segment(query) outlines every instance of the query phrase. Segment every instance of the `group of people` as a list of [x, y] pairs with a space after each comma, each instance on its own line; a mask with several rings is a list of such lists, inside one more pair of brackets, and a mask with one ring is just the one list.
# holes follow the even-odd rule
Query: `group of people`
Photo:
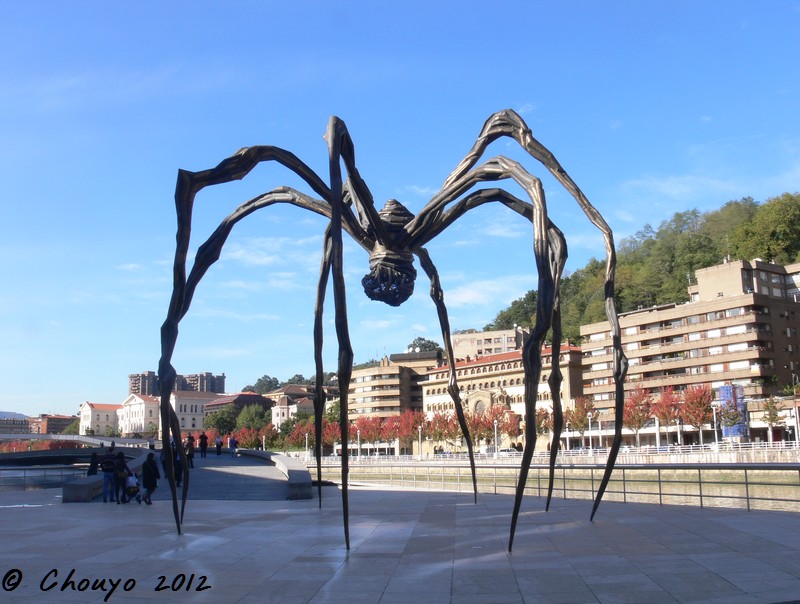
[[[95, 475], [102, 471], [103, 481], [102, 494], [104, 503], [116, 501], [117, 504], [127, 503], [135, 498], [139, 503], [152, 504], [151, 497], [162, 476], [155, 459], [155, 452], [149, 452], [141, 468], [141, 484], [138, 476], [129, 469], [123, 451], [115, 452], [115, 445], [113, 441], [101, 457], [97, 452], [92, 453], [87, 475]], [[180, 454], [182, 450], [187, 460], [188, 467], [194, 469], [195, 443], [199, 449], [201, 458], [206, 458], [209, 443], [209, 439], [204, 431], [196, 438], [190, 433], [180, 443], [173, 440], [170, 447], [162, 449], [160, 460], [164, 476], [168, 475], [167, 466], [166, 451], [170, 450], [174, 454], [173, 467], [177, 487], [181, 486], [183, 475], [183, 465]], [[238, 451], [238, 442], [232, 435], [227, 442], [232, 455], [236, 458]], [[214, 442], [217, 455], [221, 455], [223, 440], [218, 435]], [[144, 494], [140, 494], [140, 486], [144, 490]]]
[[101, 458], [96, 452], [92, 454], [87, 475], [96, 475], [100, 470], [103, 476], [102, 493], [104, 503], [115, 501], [118, 504], [124, 504], [134, 499], [139, 503], [152, 504], [151, 497], [156, 488], [161, 475], [155, 460], [155, 454], [150, 452], [141, 468], [141, 486], [144, 490], [144, 496], [140, 491], [139, 477], [129, 468], [123, 451], [115, 452], [115, 446], [113, 441]]

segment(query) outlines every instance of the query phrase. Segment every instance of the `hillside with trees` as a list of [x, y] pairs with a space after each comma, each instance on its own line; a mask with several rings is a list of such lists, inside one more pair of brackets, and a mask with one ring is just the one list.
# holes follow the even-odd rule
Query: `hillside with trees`
[[[749, 197], [727, 203], [717, 210], [700, 213], [697, 209], [677, 213], [654, 229], [647, 224], [635, 235], [618, 242], [617, 249], [616, 298], [618, 312], [626, 312], [645, 306], [688, 301], [687, 287], [694, 279], [694, 271], [718, 264], [726, 257], [735, 260], [750, 260], [758, 258], [784, 264], [800, 261], [800, 194], [785, 193], [759, 204]], [[566, 338], [579, 342], [579, 325], [605, 320], [603, 289], [605, 261], [592, 258], [585, 266], [565, 276], [561, 286], [563, 332]], [[529, 328], [535, 319], [536, 291], [532, 290], [499, 313], [484, 329], [510, 329], [515, 324]]]

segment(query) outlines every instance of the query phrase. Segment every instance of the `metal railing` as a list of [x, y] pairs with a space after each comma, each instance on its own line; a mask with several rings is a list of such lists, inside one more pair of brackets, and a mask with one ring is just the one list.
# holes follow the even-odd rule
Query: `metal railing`
[[[745, 509], [760, 510], [800, 511], [800, 463], [778, 464], [617, 464], [604, 495], [605, 501]], [[453, 491], [472, 491], [471, 469], [464, 463], [419, 462], [413, 463], [381, 463], [351, 464], [349, 472], [350, 483], [382, 484], [393, 487]], [[568, 499], [594, 499], [605, 468], [600, 464], [569, 465], [563, 464], [556, 467], [554, 475], [553, 497]], [[498, 463], [485, 463], [477, 466], [478, 489], [482, 492], [511, 494], [515, 492], [520, 468]], [[549, 468], [543, 464], [531, 465], [526, 486], [527, 496], [546, 497], [549, 478]], [[339, 464], [327, 462], [324, 466], [324, 479], [339, 481]]]
[[76, 465], [49, 465], [47, 466], [28, 466], [0, 467], [0, 491], [13, 491], [52, 488], [62, 487], [64, 483], [86, 475], [86, 466]]

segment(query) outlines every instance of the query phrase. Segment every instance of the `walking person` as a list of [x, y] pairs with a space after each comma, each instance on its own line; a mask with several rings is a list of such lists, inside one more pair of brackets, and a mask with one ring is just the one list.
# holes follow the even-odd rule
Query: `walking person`
[[189, 434], [184, 441], [184, 451], [186, 455], [189, 468], [194, 468], [193, 462], [195, 451], [195, 440], [192, 434]]
[[116, 460], [113, 447], [109, 447], [103, 456], [100, 461], [100, 468], [103, 473], [103, 484], [102, 488], [103, 502], [114, 501], [116, 500], [115, 482]]
[[117, 504], [129, 502], [126, 496], [127, 479], [130, 473], [123, 451], [119, 451], [116, 456], [115, 461], [114, 486]]
[[223, 440], [220, 435], [218, 435], [215, 440], [216, 454], [217, 456], [221, 455], [222, 446], [223, 444]]
[[155, 456], [152, 452], [148, 454], [147, 458], [142, 467], [142, 485], [145, 490], [143, 500], [148, 505], [152, 505], [151, 497], [158, 485], [158, 480], [162, 478], [155, 460]]
[[202, 431], [198, 439], [200, 451], [200, 457], [205, 459], [208, 445], [208, 438], [204, 431]]

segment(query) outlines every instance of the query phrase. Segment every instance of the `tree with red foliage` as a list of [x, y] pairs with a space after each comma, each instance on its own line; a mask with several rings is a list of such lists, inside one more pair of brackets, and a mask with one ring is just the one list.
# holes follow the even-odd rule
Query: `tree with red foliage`
[[537, 437], [542, 435], [552, 429], [552, 415], [546, 408], [538, 408], [536, 411], [536, 431]]
[[658, 419], [661, 425], [666, 427], [666, 440], [669, 441], [669, 425], [681, 417], [681, 410], [679, 400], [679, 394], [674, 391], [673, 386], [663, 388], [659, 396], [651, 406], [651, 414]]
[[450, 418], [448, 414], [436, 412], [431, 418], [423, 427], [423, 429], [425, 436], [438, 443], [444, 443], [450, 433]]
[[381, 435], [381, 418], [374, 416], [361, 416], [356, 421], [350, 432], [360, 432], [360, 439], [362, 443], [371, 443], [374, 447], [380, 441]]
[[335, 452], [335, 444], [341, 441], [341, 430], [339, 422], [330, 422], [324, 419], [323, 420], [322, 440], [324, 445], [330, 445]]
[[690, 425], [697, 429], [700, 435], [700, 444], [703, 445], [703, 436], [702, 427], [707, 424], [712, 420], [713, 413], [711, 404], [714, 398], [712, 391], [706, 383], [701, 385], [690, 386], [683, 392], [683, 403], [681, 407], [681, 415], [683, 420]]
[[652, 399], [649, 393], [641, 385], [637, 385], [634, 389], [626, 394], [624, 405], [623, 424], [625, 427], [634, 431], [636, 438], [636, 446], [640, 447], [640, 431], [647, 423], [651, 416]]
[[313, 426], [305, 422], [295, 424], [295, 425], [285, 440], [285, 445], [289, 448], [304, 448], [306, 443], [306, 434], [309, 434], [309, 445], [312, 446], [314, 434]]
[[509, 411], [504, 414], [498, 425], [498, 430], [513, 440], [521, 436], [521, 418], [518, 414], [514, 413], [509, 410]]
[[466, 420], [469, 431], [475, 444], [480, 445], [482, 441], [487, 443], [492, 437], [494, 428], [492, 419], [491, 421], [487, 412], [481, 413], [466, 414]]
[[261, 447], [263, 434], [261, 430], [257, 430], [252, 428], [242, 428], [233, 433], [241, 448], [252, 449], [257, 449]]
[[593, 402], [586, 397], [577, 397], [575, 400], [575, 407], [567, 410], [564, 414], [565, 423], [569, 422], [571, 430], [578, 432], [582, 442], [585, 433], [589, 427], [589, 413], [596, 414]]
[[418, 411], [406, 410], [397, 417], [397, 421], [394, 427], [394, 437], [398, 439], [402, 448], [405, 448], [409, 454], [413, 448], [413, 443], [418, 437], [419, 426], [425, 426], [426, 422], [424, 414]]

